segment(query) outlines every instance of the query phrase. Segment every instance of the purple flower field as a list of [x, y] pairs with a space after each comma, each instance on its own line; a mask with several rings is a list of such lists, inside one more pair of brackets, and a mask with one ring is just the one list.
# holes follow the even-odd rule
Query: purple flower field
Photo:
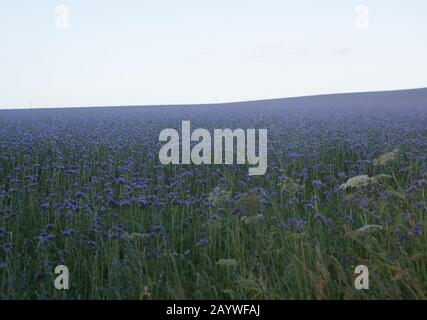
[[[307, 299], [427, 299], [427, 89], [403, 91], [334, 95], [197, 106], [167, 106], [18, 110], [0, 111], [0, 299]], [[264, 176], [248, 176], [247, 165], [162, 165], [159, 161], [159, 132], [167, 127], [179, 129], [182, 120], [190, 120], [193, 128], [268, 128], [268, 169]], [[56, 265], [67, 265], [70, 273], [70, 290], [60, 291], [53, 286]], [[354, 289], [353, 274], [356, 265], [369, 266], [370, 290]]]

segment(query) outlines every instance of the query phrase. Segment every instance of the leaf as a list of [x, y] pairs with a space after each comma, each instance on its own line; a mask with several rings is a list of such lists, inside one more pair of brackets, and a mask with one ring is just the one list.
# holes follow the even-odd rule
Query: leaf
[[229, 268], [236, 267], [237, 265], [237, 260], [232, 258], [230, 259], [221, 259], [216, 262], [216, 266], [217, 265], [221, 267], [225, 267]]
[[256, 225], [260, 223], [263, 216], [261, 215], [254, 215], [256, 216], [242, 217], [243, 222], [247, 225]]
[[390, 175], [386, 174], [381, 174], [377, 175], [372, 178], [374, 182], [379, 182], [383, 180], [391, 179], [394, 178]]
[[380, 225], [366, 225], [354, 231], [349, 233], [349, 236], [355, 238], [360, 236], [364, 236], [378, 232], [383, 230], [383, 227]]

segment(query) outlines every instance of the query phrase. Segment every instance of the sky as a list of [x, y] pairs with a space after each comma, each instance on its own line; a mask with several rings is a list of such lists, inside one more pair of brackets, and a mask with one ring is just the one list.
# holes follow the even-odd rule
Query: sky
[[76, 0], [62, 1], [40, 0], [0, 0], [0, 108], [58, 107], [211, 103], [265, 99], [333, 93], [388, 90], [427, 87], [427, 0], [367, 0], [363, 1], [343, 0], [157, 0]]

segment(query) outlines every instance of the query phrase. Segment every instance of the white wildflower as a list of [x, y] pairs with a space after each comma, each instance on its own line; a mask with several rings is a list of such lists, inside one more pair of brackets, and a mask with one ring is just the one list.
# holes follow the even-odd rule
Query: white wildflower
[[209, 195], [208, 201], [214, 206], [219, 206], [223, 204], [228, 200], [229, 200], [231, 196], [231, 192], [229, 191], [222, 190], [218, 185]]
[[400, 150], [396, 149], [391, 152], [385, 154], [373, 160], [373, 164], [377, 166], [378, 165], [385, 165], [390, 162], [395, 160], [398, 156], [399, 155], [399, 151]]
[[135, 232], [130, 234], [126, 232], [121, 236], [124, 238], [130, 240], [141, 239], [145, 239], [149, 237], [150, 236], [146, 234], [136, 233]]
[[305, 185], [299, 183], [299, 181], [290, 177], [284, 177], [284, 180], [282, 181], [278, 184], [281, 190], [282, 191], [287, 192], [293, 194], [295, 193], [304, 191]]
[[344, 190], [350, 188], [358, 188], [367, 186], [373, 182], [377, 181], [375, 179], [370, 177], [367, 175], [359, 175], [361, 176], [356, 176], [349, 179], [339, 187], [339, 190]]
[[251, 190], [241, 195], [239, 199], [235, 202], [235, 206], [238, 211], [246, 215], [256, 215], [261, 204], [262, 199], [261, 195], [258, 191], [254, 190]]

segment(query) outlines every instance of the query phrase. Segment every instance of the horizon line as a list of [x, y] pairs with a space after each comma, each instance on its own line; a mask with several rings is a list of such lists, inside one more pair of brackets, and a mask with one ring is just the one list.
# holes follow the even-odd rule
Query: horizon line
[[272, 101], [292, 99], [309, 98], [315, 97], [330, 96], [344, 95], [357, 94], [364, 94], [385, 93], [405, 91], [427, 90], [427, 85], [426, 87], [422, 87], [403, 89], [392, 89], [382, 90], [362, 91], [346, 92], [332, 93], [328, 93], [312, 94], [297, 96], [293, 96], [277, 98], [266, 98], [250, 100], [244, 100], [223, 102], [201, 103], [187, 103], [165, 104], [145, 104], [123, 105], [111, 105], [77, 106], [71, 106], [49, 107], [22, 107], [10, 108], [0, 107], [0, 111], [15, 110], [35, 110], [58, 109], [74, 109], [97, 108], [116, 108], [125, 107], [129, 108], [152, 107], [168, 107], [199, 106], [205, 106], [224, 105], [229, 104], [250, 103], [268, 101]]

